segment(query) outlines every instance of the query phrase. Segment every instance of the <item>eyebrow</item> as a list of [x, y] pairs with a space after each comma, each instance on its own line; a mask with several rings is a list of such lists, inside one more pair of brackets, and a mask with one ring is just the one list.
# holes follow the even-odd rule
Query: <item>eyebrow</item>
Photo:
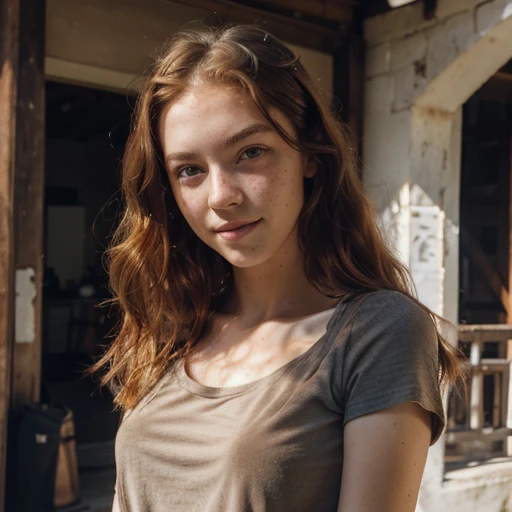
[[[274, 129], [269, 125], [261, 123], [256, 123], [243, 129], [229, 137], [224, 143], [224, 147], [227, 148], [231, 147], [241, 141], [253, 135], [260, 133], [265, 133], [274, 131]], [[165, 158], [166, 162], [171, 160], [180, 161], [192, 160], [198, 158], [198, 153], [194, 152], [174, 152], [169, 154]]]

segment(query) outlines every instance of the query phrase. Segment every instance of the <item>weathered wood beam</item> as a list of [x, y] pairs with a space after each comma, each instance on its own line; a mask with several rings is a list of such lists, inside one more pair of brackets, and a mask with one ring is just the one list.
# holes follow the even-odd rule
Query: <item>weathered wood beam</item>
[[512, 325], [508, 324], [461, 324], [458, 326], [459, 338], [461, 342], [478, 342], [482, 343], [491, 341], [500, 342], [504, 342], [512, 337]]
[[[507, 315], [507, 323], [512, 324], [512, 135], [509, 135], [510, 139], [509, 146], [509, 208], [509, 241], [508, 248], [509, 252], [508, 263], [508, 289], [509, 293]], [[509, 374], [508, 392], [507, 396], [508, 414], [507, 423], [512, 423], [512, 375]], [[512, 339], [508, 339], [505, 356], [508, 360], [512, 360]]]
[[[509, 252], [508, 263], [508, 287], [509, 293], [507, 315], [507, 323], [512, 324], [512, 293], [510, 293], [512, 290], [512, 136], [510, 135], [509, 152], [510, 152], [509, 161], [509, 230], [509, 241], [508, 248]], [[507, 357], [512, 358], [512, 342], [507, 351]]]
[[205, 21], [214, 25], [219, 25], [223, 23], [245, 23], [262, 25], [267, 28], [272, 34], [286, 42], [299, 45], [331, 54], [346, 44], [347, 36], [345, 32], [339, 29], [332, 29], [296, 18], [259, 9], [230, 0], [172, 0], [173, 3], [185, 4], [208, 12]]
[[512, 102], [512, 75], [507, 73], [502, 73], [503, 75], [511, 77], [510, 81], [506, 78], [501, 78], [495, 75], [491, 76], [489, 80], [480, 88], [476, 94], [481, 98], [493, 101], [508, 103]]
[[498, 71], [490, 78], [497, 80], [507, 82], [509, 85], [512, 84], [512, 73], [507, 72], [503, 71]]
[[361, 6], [364, 18], [371, 17], [381, 14], [391, 10], [388, 0], [364, 0], [361, 2]]
[[14, 281], [13, 277], [14, 259], [13, 192], [13, 172], [15, 149], [15, 109], [17, 85], [18, 49], [20, 0], [3, 0], [0, 4], [0, 63], [1, 67], [0, 82], [0, 511], [4, 511], [5, 496], [7, 441], [7, 434], [11, 386], [12, 356], [12, 345], [14, 326]]
[[13, 207], [14, 215], [15, 277], [16, 284], [15, 331], [11, 406], [14, 407], [39, 400], [41, 373], [41, 323], [42, 301], [43, 248], [44, 166], [44, 127], [45, 91], [44, 62], [45, 0], [21, 0], [19, 46], [18, 83]]
[[253, 0], [249, 2], [242, 2], [245, 4], [250, 3], [254, 6], [259, 8], [289, 11], [296, 16], [312, 16], [330, 22], [335, 22], [344, 25], [350, 25], [354, 23], [354, 13], [353, 8], [357, 3], [349, 0]]
[[364, 87], [364, 42], [361, 35], [353, 33], [346, 45], [333, 54], [333, 76], [334, 102], [333, 109], [338, 112], [341, 118], [349, 128], [352, 141], [359, 156], [362, 154], [363, 95]]

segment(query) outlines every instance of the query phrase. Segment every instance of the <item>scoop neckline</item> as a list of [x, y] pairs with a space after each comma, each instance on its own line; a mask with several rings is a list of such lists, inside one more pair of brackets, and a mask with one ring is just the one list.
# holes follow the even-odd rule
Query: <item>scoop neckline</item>
[[186, 371], [183, 357], [178, 361], [176, 369], [178, 381], [181, 387], [196, 395], [207, 398], [213, 398], [230, 397], [244, 394], [260, 386], [265, 383], [271, 384], [290, 371], [299, 363], [324, 346], [331, 334], [332, 326], [339, 314], [340, 307], [348, 301], [341, 300], [332, 308], [333, 312], [328, 321], [324, 334], [317, 340], [304, 352], [289, 361], [269, 374], [250, 382], [236, 386], [228, 386], [218, 387], [208, 386], [200, 383], [191, 378]]

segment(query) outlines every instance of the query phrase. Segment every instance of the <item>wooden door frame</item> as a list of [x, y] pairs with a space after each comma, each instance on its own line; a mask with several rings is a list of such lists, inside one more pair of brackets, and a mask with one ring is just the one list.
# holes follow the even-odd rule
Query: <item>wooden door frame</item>
[[0, 510], [4, 510], [5, 495], [7, 436], [11, 388], [12, 350], [14, 307], [14, 261], [13, 188], [15, 141], [15, 101], [17, 88], [18, 46], [20, 0], [4, 0], [0, 5], [0, 63], [2, 70], [0, 77]]
[[45, 45], [45, 0], [21, 0], [20, 22], [18, 78], [15, 141], [15, 164], [13, 205], [14, 217], [15, 279], [17, 291], [15, 309], [15, 326], [11, 404], [12, 408], [39, 400], [41, 365], [41, 329], [43, 262], [44, 173], [45, 125], [45, 80], [44, 67]]
[[[509, 300], [507, 314], [507, 323], [512, 325], [512, 134], [510, 134], [509, 157], [509, 213], [509, 257], [508, 259], [509, 263], [508, 288], [508, 298]], [[505, 357], [510, 361], [512, 358], [512, 340], [508, 340], [507, 344]], [[512, 406], [512, 397], [508, 397], [509, 402], [509, 406]], [[511, 375], [508, 379], [512, 379]]]
[[41, 306], [43, 262], [42, 258], [44, 183], [44, 64], [45, 0], [4, 0], [0, 7], [1, 59], [2, 71], [0, 78], [0, 511], [4, 510], [6, 497], [7, 455], [10, 416], [17, 406], [39, 400], [41, 356]]
[[340, 105], [334, 105], [335, 110], [341, 109], [339, 115], [348, 128], [350, 137], [358, 157], [358, 170], [362, 180], [363, 175], [362, 162], [362, 145], [364, 85], [364, 69], [365, 47], [362, 34], [354, 32], [343, 47], [333, 53], [333, 91], [335, 100]]

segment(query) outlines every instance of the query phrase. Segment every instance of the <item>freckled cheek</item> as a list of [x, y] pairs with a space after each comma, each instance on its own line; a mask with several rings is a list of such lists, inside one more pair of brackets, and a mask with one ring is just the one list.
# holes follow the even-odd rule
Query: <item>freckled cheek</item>
[[200, 196], [196, 196], [192, 195], [182, 195], [178, 198], [176, 198], [177, 205], [185, 219], [188, 223], [192, 225], [196, 225], [202, 223], [205, 216], [205, 209], [207, 209], [207, 203], [201, 200]]
[[272, 177], [255, 177], [246, 188], [246, 193], [252, 204], [262, 204], [274, 201], [279, 198], [280, 194], [279, 185], [279, 180]]
[[303, 197], [302, 187], [303, 187], [302, 181], [293, 177], [292, 173], [288, 173], [281, 175], [277, 174], [273, 176], [267, 176], [253, 181], [250, 186], [246, 189], [252, 203], [261, 205], [284, 204], [293, 203]]
[[303, 197], [303, 183], [302, 178], [291, 173], [288, 173], [277, 176], [266, 184], [266, 198], [271, 201], [292, 202], [299, 200]]

